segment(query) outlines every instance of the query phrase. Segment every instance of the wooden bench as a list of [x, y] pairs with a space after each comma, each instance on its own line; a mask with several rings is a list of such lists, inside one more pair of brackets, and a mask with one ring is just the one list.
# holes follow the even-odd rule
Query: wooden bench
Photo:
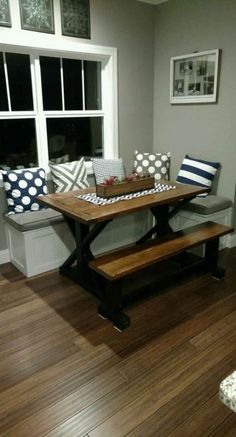
[[89, 262], [90, 269], [91, 268], [105, 279], [104, 301], [99, 309], [100, 314], [111, 319], [117, 327], [121, 330], [129, 326], [129, 319], [125, 314], [121, 313], [122, 297], [122, 292], [120, 284], [120, 280], [136, 272], [184, 252], [202, 243], [206, 243], [205, 257], [204, 260], [206, 267], [212, 274], [216, 278], [220, 279], [224, 277], [224, 270], [218, 267], [218, 260], [219, 238], [233, 231], [233, 227], [211, 222], [206, 222], [195, 226], [179, 231], [156, 240], [152, 240], [144, 244], [118, 250], [112, 253], [103, 255]]

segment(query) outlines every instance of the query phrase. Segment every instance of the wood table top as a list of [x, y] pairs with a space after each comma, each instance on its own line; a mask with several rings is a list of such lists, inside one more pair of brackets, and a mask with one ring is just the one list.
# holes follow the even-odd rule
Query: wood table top
[[170, 190], [147, 195], [140, 197], [116, 202], [112, 204], [102, 205], [96, 205], [75, 197], [81, 194], [95, 192], [95, 187], [61, 193], [54, 193], [38, 197], [39, 202], [48, 207], [52, 208], [77, 221], [88, 224], [106, 221], [116, 217], [165, 204], [173, 204], [181, 199], [192, 198], [199, 194], [208, 192], [208, 189], [192, 185], [180, 184], [174, 181], [159, 181], [162, 183], [169, 185], [173, 185], [177, 188]]

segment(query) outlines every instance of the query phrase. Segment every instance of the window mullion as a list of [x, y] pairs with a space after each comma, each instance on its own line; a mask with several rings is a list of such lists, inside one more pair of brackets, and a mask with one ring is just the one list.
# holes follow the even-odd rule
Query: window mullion
[[12, 111], [11, 105], [10, 90], [9, 85], [8, 72], [6, 60], [5, 52], [3, 52], [4, 69], [5, 74], [6, 88], [7, 92], [7, 96], [9, 111]]
[[62, 118], [71, 117], [77, 117], [75, 118], [82, 117], [88, 117], [92, 116], [95, 117], [99, 116], [98, 117], [104, 116], [104, 111], [100, 110], [92, 111], [94, 110], [82, 111], [72, 111], [66, 110], [68, 111], [45, 111], [44, 113], [47, 118], [57, 117], [59, 118], [64, 117]]
[[84, 75], [84, 62], [82, 59], [81, 64], [81, 69], [82, 85], [82, 96], [83, 112], [85, 109], [85, 90]]
[[38, 98], [36, 88], [36, 83], [35, 66], [35, 58], [37, 58], [38, 57], [31, 54], [30, 55], [30, 62], [31, 80], [32, 86], [33, 104], [33, 108], [35, 113], [37, 114], [38, 110]]
[[62, 101], [62, 109], [64, 112], [65, 108], [65, 101], [64, 88], [64, 84], [63, 67], [63, 60], [64, 59], [60, 58], [60, 71], [61, 81], [61, 85]]
[[43, 100], [41, 76], [39, 56], [35, 56], [34, 59], [35, 73], [35, 77], [37, 105], [36, 126], [37, 144], [37, 148], [39, 165], [47, 169], [49, 159], [48, 148], [47, 131], [46, 118], [43, 111]]

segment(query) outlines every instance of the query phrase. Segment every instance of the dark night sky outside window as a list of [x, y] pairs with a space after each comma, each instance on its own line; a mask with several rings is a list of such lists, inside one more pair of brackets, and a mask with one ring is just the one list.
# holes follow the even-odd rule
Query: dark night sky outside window
[[13, 111], [22, 111], [33, 110], [32, 84], [31, 83], [30, 60], [29, 55], [9, 53], [6, 53], [6, 58], [8, 74], [9, 86], [10, 90], [11, 106]]
[[97, 110], [101, 109], [101, 63], [92, 61], [84, 61], [84, 67], [85, 89], [85, 110]]
[[51, 118], [47, 119], [47, 128], [49, 148], [49, 159], [52, 159], [69, 154], [69, 161], [75, 160], [82, 156], [101, 156], [102, 145], [103, 117], [83, 117], [81, 118]]
[[19, 165], [26, 167], [30, 167], [30, 164], [38, 165], [37, 151], [36, 146], [35, 123], [35, 119], [7, 119], [5, 120], [0, 120], [0, 165], [6, 165], [11, 168], [15, 168]]
[[60, 65], [60, 59], [52, 57], [40, 57], [41, 75], [42, 81], [43, 103], [44, 110], [62, 110], [62, 93], [61, 88]]
[[6, 85], [4, 69], [3, 58], [3, 53], [0, 53], [0, 111], [6, 111], [9, 109], [8, 106], [7, 96]]
[[82, 87], [81, 64], [81, 60], [63, 59], [63, 67], [64, 85], [65, 107], [66, 110], [83, 110], [82, 97]]

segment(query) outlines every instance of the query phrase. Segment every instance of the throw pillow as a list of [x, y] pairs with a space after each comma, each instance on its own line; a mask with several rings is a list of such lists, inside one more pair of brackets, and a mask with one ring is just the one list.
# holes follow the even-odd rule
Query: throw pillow
[[44, 206], [40, 205], [37, 200], [37, 197], [47, 194], [47, 188], [45, 178], [45, 172], [43, 168], [38, 168], [32, 169], [31, 169], [2, 171], [3, 180], [5, 189], [8, 207], [8, 215], [13, 214], [20, 213], [28, 211], [37, 211], [44, 208]]
[[62, 164], [54, 165], [50, 163], [49, 164], [50, 169], [55, 192], [64, 192], [76, 190], [90, 186], [87, 179], [87, 171], [85, 163], [83, 156], [79, 161], [75, 161]]
[[125, 177], [125, 169], [124, 167], [122, 158], [116, 159], [110, 159], [94, 158], [93, 160], [92, 158], [92, 162], [96, 183], [98, 184], [102, 183], [105, 179], [111, 177], [109, 176]]
[[134, 171], [137, 173], [147, 173], [151, 175], [149, 176], [154, 176], [156, 181], [162, 179], [169, 180], [170, 163], [170, 159], [171, 155], [170, 152], [166, 153], [158, 153], [140, 152], [136, 150], [135, 152]]
[[[190, 184], [209, 188], [211, 187], [214, 177], [219, 167], [220, 163], [207, 161], [190, 157], [189, 155], [186, 155], [183, 161], [179, 172], [177, 178], [177, 182], [186, 184]], [[207, 194], [199, 195], [201, 196], [206, 196]]]

